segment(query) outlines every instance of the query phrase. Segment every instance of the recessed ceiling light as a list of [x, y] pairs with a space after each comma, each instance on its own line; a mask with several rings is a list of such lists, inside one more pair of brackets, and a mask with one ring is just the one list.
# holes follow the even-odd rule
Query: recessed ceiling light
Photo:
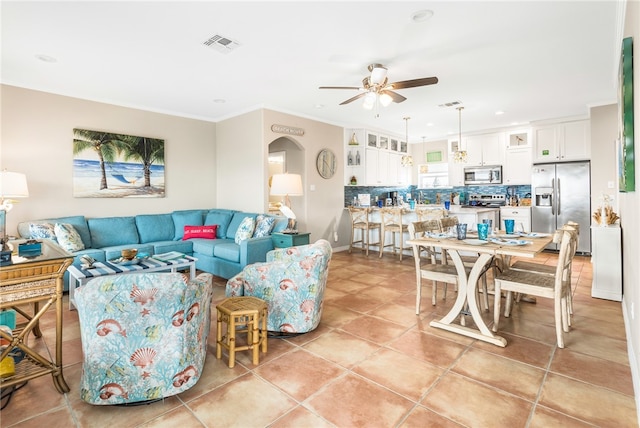
[[504, 111], [497, 111], [496, 110], [495, 115], [500, 115], [504, 114]]
[[428, 20], [433, 16], [434, 12], [432, 10], [428, 10], [424, 9], [426, 10], [421, 10], [417, 11], [412, 14], [411, 18], [413, 22], [423, 22]]
[[214, 103], [217, 103], [222, 104], [226, 103], [226, 100], [224, 99], [213, 99]]
[[56, 63], [57, 61], [57, 59], [51, 56], [46, 55], [42, 54], [38, 54], [34, 56], [36, 57], [36, 58], [44, 62], [51, 63]]
[[316, 104], [315, 107], [317, 109], [322, 109], [326, 106], [322, 104]]
[[427, 123], [426, 125], [427, 127], [431, 127], [435, 125], [432, 123]]

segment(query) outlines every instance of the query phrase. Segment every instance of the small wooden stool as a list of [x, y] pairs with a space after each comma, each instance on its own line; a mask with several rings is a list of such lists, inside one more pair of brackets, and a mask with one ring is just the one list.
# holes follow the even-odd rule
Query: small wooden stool
[[[259, 363], [259, 352], [260, 346], [263, 353], [267, 353], [267, 303], [259, 298], [248, 296], [227, 298], [216, 306], [217, 312], [217, 331], [216, 358], [220, 359], [222, 355], [222, 346], [229, 351], [229, 368], [233, 368], [235, 364], [235, 355], [236, 351], [252, 350], [252, 361], [255, 366]], [[236, 346], [236, 333], [243, 333], [247, 332], [247, 346]], [[223, 321], [227, 324], [227, 332], [223, 337], [222, 328]], [[237, 326], [246, 326], [245, 329], [238, 330]]]

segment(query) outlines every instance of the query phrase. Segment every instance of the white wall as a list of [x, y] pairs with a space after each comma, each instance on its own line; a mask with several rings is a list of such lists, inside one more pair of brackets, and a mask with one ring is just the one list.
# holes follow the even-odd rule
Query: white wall
[[617, 127], [617, 121], [618, 109], [616, 104], [596, 107], [590, 109], [591, 141], [591, 203], [592, 211], [603, 204], [603, 193], [614, 198], [614, 207], [617, 213], [618, 196], [617, 189], [617, 154], [616, 149]]
[[638, 289], [640, 282], [640, 223], [637, 218], [640, 211], [640, 163], [637, 156], [640, 152], [640, 18], [640, 1], [627, 1], [623, 37], [633, 36], [634, 44], [633, 67], [634, 94], [635, 166], [635, 172], [636, 192], [619, 193], [619, 203], [622, 231], [623, 253], [623, 307], [627, 329], [628, 343], [630, 354], [630, 362], [633, 374], [636, 397], [636, 405], [640, 415], [640, 293]]
[[[80, 214], [90, 217], [128, 215], [170, 212], [177, 209], [210, 208], [216, 205], [216, 168], [215, 139], [216, 123], [183, 118], [62, 96], [5, 85], [0, 85], [1, 100], [0, 169], [26, 173], [30, 196], [14, 206], [7, 219], [7, 232], [15, 235], [18, 221]], [[74, 128], [101, 130], [124, 134], [165, 139], [165, 198], [73, 198], [73, 132]]]

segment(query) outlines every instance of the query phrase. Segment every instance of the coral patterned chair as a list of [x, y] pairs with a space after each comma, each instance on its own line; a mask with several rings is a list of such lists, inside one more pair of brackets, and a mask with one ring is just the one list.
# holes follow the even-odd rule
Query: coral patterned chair
[[180, 393], [194, 386], [200, 377], [205, 360], [210, 322], [210, 305], [212, 294], [212, 274], [204, 273], [188, 283], [181, 273], [137, 273], [94, 278], [74, 292], [78, 310], [83, 352], [83, 367], [79, 390], [81, 398], [90, 404], [103, 405], [125, 404], [155, 400]]
[[318, 326], [322, 314], [324, 294], [328, 275], [328, 266], [333, 252], [327, 240], [322, 239], [312, 244], [273, 250], [267, 253], [267, 261], [246, 266], [242, 271], [227, 282], [226, 296], [254, 296], [266, 301], [268, 306], [267, 330], [272, 332], [295, 333], [305, 333], [313, 330]]

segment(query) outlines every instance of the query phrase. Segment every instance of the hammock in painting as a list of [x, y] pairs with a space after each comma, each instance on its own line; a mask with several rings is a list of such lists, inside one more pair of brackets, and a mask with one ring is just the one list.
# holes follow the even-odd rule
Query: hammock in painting
[[143, 178], [140, 176], [135, 178], [129, 179], [125, 178], [123, 174], [113, 174], [112, 172], [111, 176], [121, 182], [127, 184], [134, 184], [141, 178]]

